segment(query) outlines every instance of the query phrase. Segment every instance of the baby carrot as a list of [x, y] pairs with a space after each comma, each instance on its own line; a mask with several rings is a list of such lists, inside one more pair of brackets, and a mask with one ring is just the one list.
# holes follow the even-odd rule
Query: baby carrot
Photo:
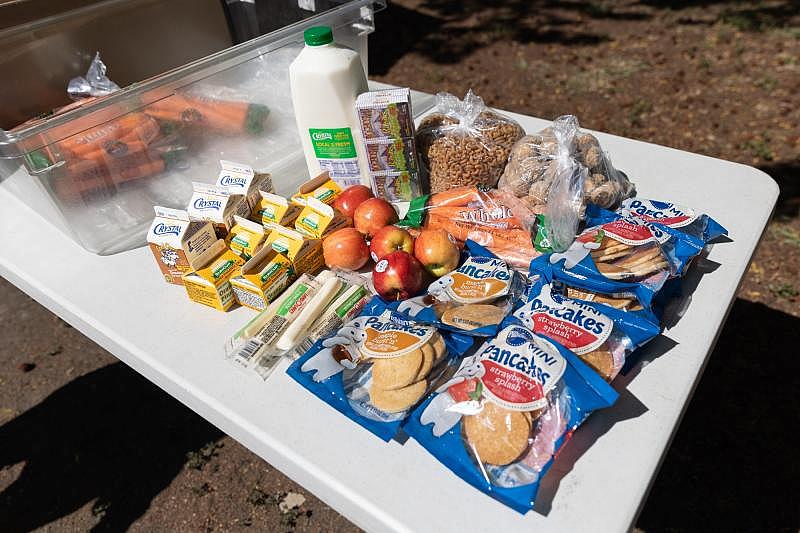
[[90, 160], [94, 160], [102, 164], [109, 159], [119, 158], [146, 151], [148, 146], [140, 141], [133, 141], [127, 142], [120, 140], [107, 141], [103, 146], [92, 152], [84, 154], [80, 159]]
[[110, 159], [104, 162], [96, 160], [75, 160], [68, 163], [63, 174], [57, 174], [51, 181], [54, 190], [58, 196], [67, 201], [86, 200], [98, 196], [107, 196], [115, 193], [117, 184], [154, 175], [164, 170], [166, 165], [163, 158], [146, 152], [139, 152], [128, 156], [116, 159]]
[[158, 124], [153, 118], [141, 113], [131, 113], [82, 133], [57, 142], [56, 144], [61, 152], [65, 157], [86, 158], [88, 154], [101, 149], [108, 143], [119, 140], [129, 141], [134, 140], [141, 141], [148, 144], [158, 136], [160, 132]]
[[449, 190], [436, 193], [430, 196], [428, 203], [428, 207], [462, 206], [466, 206], [473, 202], [486, 202], [489, 198], [487, 194], [478, 190], [476, 187], [457, 187]]
[[147, 106], [144, 111], [153, 117], [163, 120], [207, 127], [223, 133], [260, 133], [263, 129], [263, 123], [268, 113], [267, 107], [249, 103], [216, 99], [211, 97], [181, 93], [177, 93]]

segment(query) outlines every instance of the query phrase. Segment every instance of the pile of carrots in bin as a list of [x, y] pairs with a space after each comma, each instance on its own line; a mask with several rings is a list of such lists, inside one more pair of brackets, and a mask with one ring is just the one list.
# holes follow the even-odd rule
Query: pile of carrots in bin
[[[53, 190], [64, 201], [88, 200], [96, 196], [104, 197], [114, 193], [120, 184], [155, 175], [170, 167], [185, 147], [176, 145], [174, 132], [195, 130], [210, 131], [224, 135], [247, 134], [261, 134], [269, 111], [265, 105], [220, 99], [185, 93], [177, 93], [145, 106], [142, 111], [129, 113], [90, 129], [63, 139], [59, 139], [28, 155], [32, 168], [43, 169], [63, 161], [57, 170], [48, 175]], [[66, 107], [73, 110], [75, 104]], [[67, 109], [54, 112], [58, 114]]]

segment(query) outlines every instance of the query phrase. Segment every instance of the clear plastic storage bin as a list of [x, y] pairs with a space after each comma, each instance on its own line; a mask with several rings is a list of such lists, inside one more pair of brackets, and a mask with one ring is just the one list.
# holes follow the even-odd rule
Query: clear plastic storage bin
[[218, 175], [220, 158], [246, 164], [259, 171], [270, 172], [278, 194], [290, 195], [308, 177], [293, 116], [287, 68], [303, 45], [303, 30], [314, 25], [331, 25], [337, 42], [358, 50], [367, 68], [367, 35], [374, 30], [373, 12], [386, 4], [381, 0], [353, 0], [329, 7], [325, 12], [300, 20], [275, 31], [146, 80], [132, 84], [111, 95], [60, 114], [7, 131], [0, 130], [0, 183], [32, 208], [72, 235], [86, 249], [97, 254], [112, 254], [142, 245], [156, 205], [183, 209], [191, 196], [191, 181], [212, 183]]

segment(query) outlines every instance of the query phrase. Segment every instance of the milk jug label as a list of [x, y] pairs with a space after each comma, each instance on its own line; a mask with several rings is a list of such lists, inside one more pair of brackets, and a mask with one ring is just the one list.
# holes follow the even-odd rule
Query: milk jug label
[[360, 183], [359, 177], [360, 173], [356, 149], [351, 130], [350, 128], [315, 129], [310, 127], [309, 133], [314, 152], [322, 171], [328, 171], [331, 178], [339, 184], [346, 187]]

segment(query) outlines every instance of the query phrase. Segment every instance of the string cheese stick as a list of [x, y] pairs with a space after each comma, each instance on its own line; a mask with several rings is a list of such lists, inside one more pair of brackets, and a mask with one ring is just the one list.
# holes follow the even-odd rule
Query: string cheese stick
[[[323, 311], [339, 291], [342, 282], [335, 276], [327, 276], [324, 282], [311, 301], [307, 303], [304, 308], [279, 339], [276, 344], [277, 349], [283, 351], [292, 349], [302, 337], [302, 335]], [[323, 277], [322, 274], [317, 278]]]

